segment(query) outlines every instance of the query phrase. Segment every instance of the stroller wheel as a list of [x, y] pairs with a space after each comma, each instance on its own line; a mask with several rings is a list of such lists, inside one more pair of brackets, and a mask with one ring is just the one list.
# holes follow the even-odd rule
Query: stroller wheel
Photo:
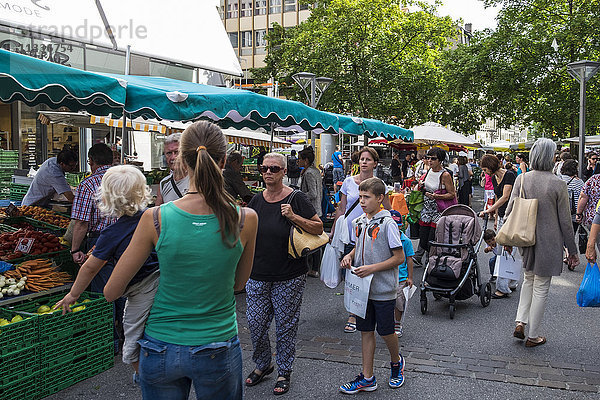
[[422, 297], [420, 302], [421, 308], [421, 312], [424, 316], [426, 314], [427, 310], [427, 299], [426, 297]]
[[449, 313], [450, 319], [454, 319], [455, 313], [455, 304], [453, 303], [452, 302], [449, 306]]
[[483, 307], [487, 307], [490, 303], [492, 295], [492, 290], [491, 285], [488, 281], [487, 283], [480, 285], [479, 292], [480, 300]]

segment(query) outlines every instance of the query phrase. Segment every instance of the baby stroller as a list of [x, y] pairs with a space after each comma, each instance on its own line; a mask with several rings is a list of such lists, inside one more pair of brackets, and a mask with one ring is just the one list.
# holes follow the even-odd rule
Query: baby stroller
[[455, 314], [455, 300], [467, 300], [474, 295], [478, 296], [483, 307], [488, 307], [492, 294], [490, 282], [482, 283], [481, 276], [477, 260], [477, 254], [483, 240], [482, 229], [477, 219], [477, 215], [470, 207], [460, 204], [449, 207], [442, 212], [435, 231], [435, 241], [431, 241], [428, 263], [420, 287], [421, 296], [420, 301], [422, 315], [427, 312], [427, 292], [431, 291], [436, 300], [444, 297], [449, 299], [449, 315], [452, 320]]

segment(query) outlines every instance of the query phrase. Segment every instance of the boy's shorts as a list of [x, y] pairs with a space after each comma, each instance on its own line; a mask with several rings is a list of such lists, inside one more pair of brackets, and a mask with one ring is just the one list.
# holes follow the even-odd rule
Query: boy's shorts
[[368, 299], [367, 308], [364, 320], [357, 316], [356, 321], [357, 330], [363, 332], [370, 332], [375, 331], [375, 326], [380, 336], [386, 336], [394, 333], [394, 326], [395, 322], [394, 311], [396, 300], [391, 300], [379, 301]]
[[395, 303], [395, 308], [401, 312], [404, 312], [405, 304], [406, 300], [403, 291], [404, 288], [408, 286], [407, 280], [404, 281], [399, 283], [397, 290], [397, 295]]

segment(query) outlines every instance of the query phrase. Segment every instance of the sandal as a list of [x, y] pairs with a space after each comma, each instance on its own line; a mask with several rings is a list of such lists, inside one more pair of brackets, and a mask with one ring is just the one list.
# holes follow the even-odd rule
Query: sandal
[[271, 374], [274, 370], [274, 366], [272, 364], [270, 367], [258, 374], [254, 370], [250, 373], [246, 379], [245, 384], [245, 385], [249, 387], [254, 386], [261, 382], [267, 375]]
[[544, 337], [540, 337], [533, 339], [528, 337], [525, 343], [525, 347], [534, 347], [545, 344], [547, 341], [548, 340]]
[[[284, 394], [288, 392], [290, 387], [290, 375], [281, 375], [277, 378], [282, 378], [284, 379], [279, 379], [277, 380], [273, 390], [273, 394], [276, 395], [280, 395]], [[281, 390], [276, 390], [279, 389]]]
[[493, 293], [492, 296], [493, 299], [499, 299], [508, 298], [509, 296], [509, 294], [500, 292], [502, 294]]
[[355, 333], [357, 329], [356, 327], [356, 323], [347, 322], [344, 328], [344, 332], [347, 333]]

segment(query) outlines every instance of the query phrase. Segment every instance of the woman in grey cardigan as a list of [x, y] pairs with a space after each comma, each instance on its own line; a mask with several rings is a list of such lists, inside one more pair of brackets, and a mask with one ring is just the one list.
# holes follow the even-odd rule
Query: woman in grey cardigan
[[524, 277], [516, 319], [516, 326], [513, 336], [520, 339], [525, 339], [525, 326], [530, 325], [525, 346], [532, 347], [546, 343], [546, 338], [538, 334], [552, 277], [561, 275], [563, 263], [563, 245], [567, 247], [569, 267], [579, 265], [578, 250], [575, 243], [566, 183], [552, 173], [554, 154], [556, 150], [556, 144], [548, 139], [538, 139], [531, 149], [530, 158], [532, 171], [522, 174], [517, 178], [506, 213], [507, 218], [512, 210], [515, 197], [519, 196], [521, 186], [523, 186], [523, 196], [530, 199], [535, 197], [539, 201], [537, 214], [536, 241], [534, 246], [522, 248]]

